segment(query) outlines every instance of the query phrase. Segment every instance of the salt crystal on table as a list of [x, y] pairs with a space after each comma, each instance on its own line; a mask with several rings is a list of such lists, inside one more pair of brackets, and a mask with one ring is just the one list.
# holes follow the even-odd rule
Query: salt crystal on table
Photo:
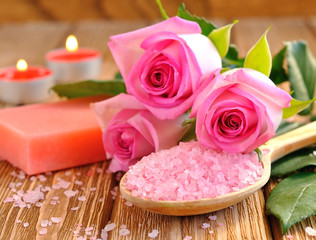
[[310, 236], [316, 236], [316, 230], [308, 226], [308, 227], [305, 228], [305, 232]]
[[67, 189], [64, 193], [66, 196], [70, 198], [71, 197], [75, 196], [77, 193], [76, 191], [68, 190]]
[[173, 148], [153, 153], [143, 158], [130, 168], [126, 175], [125, 187], [134, 195], [154, 200], [169, 200], [173, 201], [190, 200], [194, 200], [204, 198], [214, 198], [218, 196], [232, 192], [237, 189], [242, 189], [258, 181], [263, 173], [262, 163], [259, 162], [258, 156], [255, 152], [246, 154], [238, 153], [230, 153], [220, 150], [213, 150], [201, 145], [198, 142], [192, 141], [185, 143], [181, 143]]
[[209, 234], [213, 234], [214, 232], [215, 231], [211, 230], [210, 229]]
[[152, 238], [156, 238], [158, 236], [159, 232], [159, 231], [155, 229], [150, 233], [149, 232], [148, 237]]
[[23, 221], [21, 220], [17, 220], [16, 223], [21, 223]]
[[60, 223], [62, 221], [62, 217], [51, 217], [51, 221], [54, 223]]
[[207, 223], [203, 223], [201, 227], [204, 229], [211, 227], [209, 226], [211, 225]]
[[75, 179], [75, 184], [78, 185], [82, 185], [82, 181], [76, 180]]
[[110, 223], [106, 225], [103, 230], [106, 232], [111, 231], [116, 227], [116, 224], [114, 223]]
[[38, 176], [39, 181], [42, 182], [44, 182], [48, 179], [43, 175], [42, 174]]
[[134, 205], [130, 202], [128, 201], [127, 201], [126, 200], [125, 205], [130, 207]]
[[30, 179], [30, 181], [35, 181], [36, 179], [36, 177], [35, 176], [31, 176]]
[[290, 239], [294, 239], [293, 235], [287, 235], [287, 238]]
[[26, 221], [23, 225], [24, 227], [28, 227], [29, 225], [28, 221], [27, 223]]
[[211, 220], [215, 221], [217, 218], [217, 216], [215, 215], [210, 215], [208, 218]]
[[70, 176], [71, 175], [71, 171], [66, 171], [65, 174], [65, 176]]
[[47, 233], [47, 229], [46, 228], [42, 228], [39, 232], [40, 235], [46, 235]]
[[187, 235], [183, 240], [192, 240], [192, 236]]
[[41, 223], [42, 228], [43, 227], [47, 227], [48, 223], [48, 220], [42, 220]]
[[44, 204], [40, 202], [36, 202], [35, 206], [38, 207], [40, 207]]
[[80, 201], [86, 201], [86, 197], [84, 196], [79, 196], [78, 199]]
[[131, 233], [130, 232], [127, 228], [122, 228], [119, 230], [119, 234], [120, 238], [122, 236], [126, 236]]
[[69, 210], [76, 211], [79, 209], [79, 206], [75, 207], [74, 207]]

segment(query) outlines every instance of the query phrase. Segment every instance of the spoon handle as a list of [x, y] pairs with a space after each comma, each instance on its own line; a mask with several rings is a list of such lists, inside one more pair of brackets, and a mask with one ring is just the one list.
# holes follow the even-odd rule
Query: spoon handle
[[[274, 138], [268, 141], [266, 147], [270, 148], [271, 154], [271, 162], [272, 162], [286, 155], [287, 154], [306, 146], [310, 145], [311, 144], [316, 143], [316, 121], [313, 122], [305, 125], [301, 127]], [[265, 146], [263, 146], [264, 150]]]

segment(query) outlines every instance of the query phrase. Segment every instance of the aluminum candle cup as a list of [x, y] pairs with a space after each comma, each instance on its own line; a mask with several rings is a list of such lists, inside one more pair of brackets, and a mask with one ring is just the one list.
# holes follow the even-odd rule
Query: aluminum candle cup
[[17, 104], [25, 104], [46, 101], [50, 95], [49, 92], [51, 88], [55, 83], [52, 71], [50, 69], [40, 66], [30, 66], [29, 68], [24, 60], [20, 60], [17, 64], [17, 67], [11, 67], [0, 69], [0, 101], [8, 103]]
[[94, 78], [98, 76], [101, 72], [101, 68], [102, 60], [100, 52], [93, 49], [85, 48], [78, 48], [78, 44], [76, 38], [70, 34], [66, 42], [66, 48], [56, 49], [51, 51], [46, 54], [46, 63], [49, 68], [54, 72], [57, 83], [63, 83], [72, 82]]

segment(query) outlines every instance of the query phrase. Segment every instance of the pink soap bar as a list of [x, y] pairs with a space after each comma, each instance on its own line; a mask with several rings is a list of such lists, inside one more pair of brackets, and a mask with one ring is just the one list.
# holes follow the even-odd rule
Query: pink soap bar
[[90, 103], [99, 101], [105, 99], [105, 97], [89, 97], [85, 98], [79, 98], [55, 103], [39, 104], [10, 108], [0, 110], [0, 158], [8, 161], [13, 165], [20, 168], [28, 174], [33, 174], [67, 168], [100, 161], [106, 159], [102, 141], [102, 135], [100, 127], [93, 113], [90, 108]]

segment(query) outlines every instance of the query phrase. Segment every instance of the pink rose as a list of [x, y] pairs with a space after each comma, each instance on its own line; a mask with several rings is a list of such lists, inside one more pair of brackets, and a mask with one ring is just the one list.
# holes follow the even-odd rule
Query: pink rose
[[112, 36], [109, 45], [110, 49], [124, 79], [128, 93], [133, 95], [149, 109], [153, 114], [161, 119], [172, 119], [182, 114], [191, 107], [195, 97], [192, 94], [196, 91], [203, 80], [214, 70], [221, 67], [221, 58], [216, 48], [208, 38], [201, 34], [201, 29], [197, 23], [190, 21], [184, 20], [178, 17], [174, 17], [157, 24], [138, 30], [120, 35]]
[[149, 111], [133, 96], [125, 94], [121, 94], [109, 99], [99, 102], [93, 104], [92, 107], [102, 128], [103, 134], [103, 141], [105, 150], [113, 159], [110, 165], [109, 169], [114, 172], [122, 170], [127, 171], [129, 166], [133, 164], [144, 156], [161, 149], [169, 148], [176, 145], [185, 130], [182, 125], [185, 116], [178, 117], [177, 119], [171, 120], [161, 120], [157, 118]]
[[235, 69], [226, 72], [221, 75], [218, 71], [210, 76], [201, 88], [192, 108], [191, 117], [196, 116], [197, 121], [196, 126], [196, 132], [198, 141], [204, 145], [216, 149], [223, 149], [229, 152], [243, 152], [248, 153], [263, 144], [275, 135], [275, 131], [278, 127], [282, 118], [283, 108], [289, 107], [291, 99], [290, 95], [276, 86], [268, 77], [261, 73], [251, 69]]

